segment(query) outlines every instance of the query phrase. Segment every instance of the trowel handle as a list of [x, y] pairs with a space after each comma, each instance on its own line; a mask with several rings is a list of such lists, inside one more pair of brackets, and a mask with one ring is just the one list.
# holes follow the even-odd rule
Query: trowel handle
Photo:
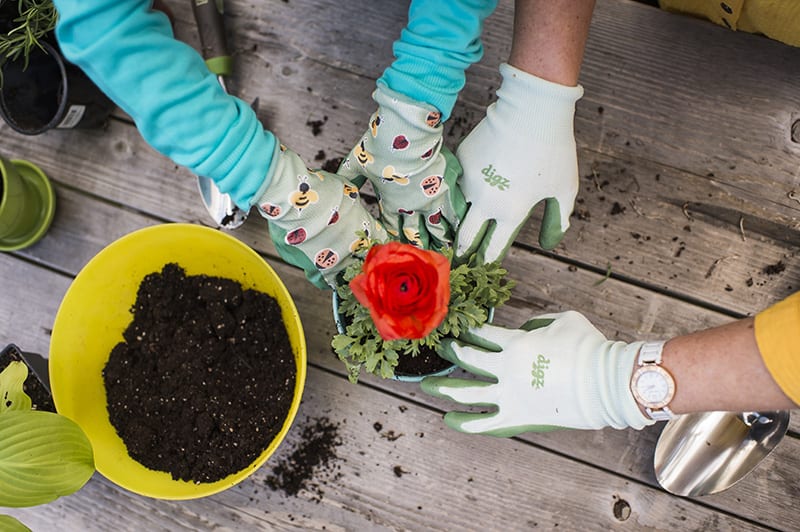
[[232, 58], [229, 53], [227, 45], [223, 16], [223, 0], [190, 0], [198, 29], [202, 50], [202, 55], [209, 69], [219, 76], [230, 76], [232, 72]]

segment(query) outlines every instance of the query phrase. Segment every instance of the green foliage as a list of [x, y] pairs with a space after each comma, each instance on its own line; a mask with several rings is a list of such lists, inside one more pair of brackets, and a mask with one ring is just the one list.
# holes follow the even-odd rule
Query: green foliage
[[[359, 261], [349, 266], [344, 273], [344, 283], [337, 288], [340, 314], [346, 324], [345, 333], [334, 336], [332, 346], [338, 357], [346, 366], [351, 382], [357, 382], [361, 369], [384, 378], [392, 378], [400, 356], [417, 356], [424, 345], [437, 351], [443, 339], [449, 337], [458, 338], [465, 330], [485, 324], [489, 316], [489, 309], [496, 308], [505, 303], [510, 297], [514, 282], [506, 279], [507, 272], [498, 262], [487, 264], [480, 263], [476, 256], [471, 256], [468, 262], [451, 269], [450, 276], [451, 297], [447, 316], [433, 332], [423, 339], [386, 341], [381, 338], [367, 308], [358, 302], [349, 287], [349, 282], [362, 270], [363, 262]], [[445, 254], [452, 261], [452, 252], [448, 250]]]
[[[19, 16], [13, 20], [14, 26], [6, 33], [0, 34], [0, 64], [7, 60], [13, 61], [22, 56], [26, 68], [30, 52], [34, 46], [41, 47], [40, 41], [49, 33], [54, 30], [58, 15], [52, 0], [16, 0]], [[8, 4], [15, 0], [7, 0]]]
[[5, 515], [0, 515], [0, 530], [7, 532], [31, 532], [31, 530], [15, 518], [11, 516]]
[[0, 374], [0, 415], [8, 411], [29, 410], [33, 407], [31, 399], [24, 391], [23, 385], [28, 375], [28, 370], [24, 363], [19, 361], [12, 361]]
[[95, 472], [92, 447], [87, 437], [75, 422], [56, 413], [32, 410], [30, 399], [21, 387], [27, 376], [27, 368], [22, 362], [14, 361], [0, 373], [0, 396], [2, 403], [0, 410], [0, 506], [21, 507], [47, 503], [61, 496], [70, 494], [81, 488]]

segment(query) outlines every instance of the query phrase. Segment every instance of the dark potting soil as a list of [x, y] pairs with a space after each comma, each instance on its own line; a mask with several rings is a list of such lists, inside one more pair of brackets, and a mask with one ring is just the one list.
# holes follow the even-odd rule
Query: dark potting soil
[[399, 356], [398, 364], [395, 368], [395, 374], [399, 376], [414, 376], [427, 375], [441, 371], [451, 367], [452, 363], [440, 357], [432, 348], [422, 347], [419, 354], [414, 357], [407, 355]]
[[296, 379], [295, 360], [277, 302], [267, 294], [243, 288], [234, 280], [203, 275], [189, 277], [177, 264], [167, 264], [161, 272], [147, 275], [139, 286], [131, 323], [123, 334], [124, 340], [114, 347], [103, 373], [107, 393], [109, 417], [132, 458], [149, 468], [170, 473], [173, 478], [197, 483], [217, 481], [246, 468], [264, 451], [282, 427], [291, 405]]
[[288, 456], [280, 460], [266, 480], [266, 485], [273, 490], [280, 490], [289, 496], [295, 496], [303, 489], [310, 491], [314, 499], [319, 503], [324, 493], [322, 486], [339, 477], [340, 466], [337, 462], [336, 447], [342, 444], [338, 431], [339, 425], [324, 417], [306, 419], [296, 446]]

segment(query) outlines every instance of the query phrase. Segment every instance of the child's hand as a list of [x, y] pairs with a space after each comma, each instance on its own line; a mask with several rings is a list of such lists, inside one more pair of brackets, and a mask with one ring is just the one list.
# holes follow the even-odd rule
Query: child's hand
[[435, 108], [409, 99], [380, 85], [372, 95], [379, 107], [370, 120], [368, 129], [341, 165], [338, 173], [357, 182], [368, 179], [378, 195], [382, 221], [387, 231], [392, 237], [405, 239], [418, 246], [450, 247], [457, 227], [465, 211], [463, 197], [454, 183], [460, 173], [460, 166], [453, 156], [442, 146], [442, 132], [441, 115]]
[[371, 239], [386, 241], [386, 233], [380, 225], [366, 210], [361, 202], [357, 187], [341, 176], [327, 172], [309, 170], [297, 154], [282, 146], [273, 157], [268, 187], [257, 203], [258, 211], [269, 220], [271, 237], [283, 259], [290, 263], [303, 269], [311, 282], [321, 288], [336, 286], [338, 274], [343, 271], [355, 255], [366, 250]]

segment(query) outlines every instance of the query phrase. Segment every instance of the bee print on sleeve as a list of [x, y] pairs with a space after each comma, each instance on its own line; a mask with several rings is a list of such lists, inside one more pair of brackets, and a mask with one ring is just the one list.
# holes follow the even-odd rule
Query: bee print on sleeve
[[343, 186], [343, 195], [349, 198], [355, 202], [359, 197], [359, 192], [357, 187], [346, 182]]
[[290, 193], [289, 198], [289, 202], [298, 212], [302, 212], [307, 207], [318, 202], [319, 200], [319, 196], [317, 192], [312, 189], [308, 183], [308, 175], [297, 176], [300, 183], [297, 189]]
[[365, 167], [373, 162], [374, 162], [374, 156], [368, 152], [365, 145], [365, 141], [363, 139], [354, 149], [354, 154], [358, 163], [363, 167]]
[[384, 169], [382, 173], [382, 182], [387, 183], [392, 182], [404, 186], [409, 184], [410, 180], [408, 176], [396, 173], [395, 168], [391, 165], [387, 165]]
[[377, 112], [373, 117], [370, 122], [370, 131], [373, 138], [377, 137], [378, 129], [382, 123], [382, 119]]

